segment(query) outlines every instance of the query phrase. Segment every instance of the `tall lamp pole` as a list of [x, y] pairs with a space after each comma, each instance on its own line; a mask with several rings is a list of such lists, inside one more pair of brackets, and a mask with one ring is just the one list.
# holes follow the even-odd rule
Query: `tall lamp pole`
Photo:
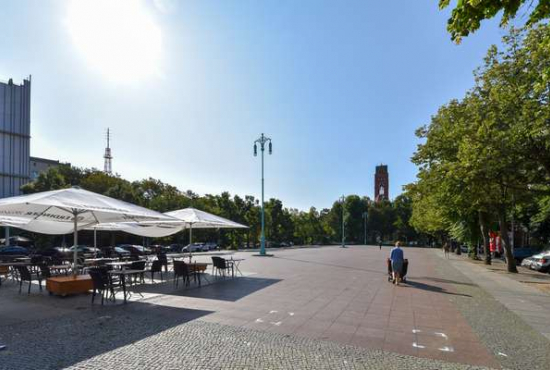
[[345, 245], [345, 207], [344, 209], [345, 203], [345, 195], [343, 195], [341, 199], [342, 199], [342, 243], [341, 247], [343, 248], [347, 247]]
[[364, 245], [367, 245], [367, 211], [363, 212], [364, 226]]
[[272, 153], [272, 144], [271, 139], [267, 137], [262, 133], [259, 139], [255, 140], [254, 145], [254, 156], [257, 156], [257, 144], [260, 144], [261, 156], [261, 186], [262, 190], [261, 201], [261, 237], [260, 256], [266, 256], [265, 245], [265, 221], [264, 198], [264, 160], [265, 144], [268, 143], [268, 148], [270, 156]]

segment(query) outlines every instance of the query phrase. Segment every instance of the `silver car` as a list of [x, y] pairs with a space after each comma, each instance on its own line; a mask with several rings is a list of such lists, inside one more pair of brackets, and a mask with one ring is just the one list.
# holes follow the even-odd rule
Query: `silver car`
[[537, 271], [542, 272], [546, 272], [550, 271], [550, 252], [547, 251], [542, 253], [535, 255], [531, 257], [532, 261], [530, 268]]

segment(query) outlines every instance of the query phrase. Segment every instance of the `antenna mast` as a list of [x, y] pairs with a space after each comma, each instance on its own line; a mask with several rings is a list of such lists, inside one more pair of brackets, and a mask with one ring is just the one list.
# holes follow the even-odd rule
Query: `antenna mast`
[[105, 148], [104, 161], [104, 172], [109, 175], [113, 174], [112, 173], [112, 158], [110, 144], [110, 130], [108, 127], [106, 136], [107, 140], [107, 147]]

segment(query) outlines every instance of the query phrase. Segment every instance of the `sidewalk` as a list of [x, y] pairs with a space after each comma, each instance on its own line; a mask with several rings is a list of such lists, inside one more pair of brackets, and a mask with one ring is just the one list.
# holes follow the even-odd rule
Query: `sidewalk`
[[[536, 288], [530, 284], [541, 284], [550, 283], [550, 275], [537, 273], [518, 267], [520, 274], [510, 274], [505, 271], [505, 265], [500, 261], [494, 261], [493, 265], [487, 266], [482, 263], [469, 260], [466, 255], [460, 256], [452, 254], [447, 261], [467, 276], [471, 277], [473, 281], [509, 310], [516, 314], [535, 330], [550, 340], [550, 294]], [[439, 257], [444, 259], [443, 253], [436, 253]]]

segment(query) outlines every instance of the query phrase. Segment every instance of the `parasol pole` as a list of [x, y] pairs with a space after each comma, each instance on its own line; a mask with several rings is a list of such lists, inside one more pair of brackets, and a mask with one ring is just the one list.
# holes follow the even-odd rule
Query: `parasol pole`
[[77, 260], [78, 240], [78, 221], [77, 219], [78, 213], [77, 209], [73, 210], [74, 230], [74, 241], [73, 246], [74, 244], [73, 269], [73, 275], [77, 276]]

